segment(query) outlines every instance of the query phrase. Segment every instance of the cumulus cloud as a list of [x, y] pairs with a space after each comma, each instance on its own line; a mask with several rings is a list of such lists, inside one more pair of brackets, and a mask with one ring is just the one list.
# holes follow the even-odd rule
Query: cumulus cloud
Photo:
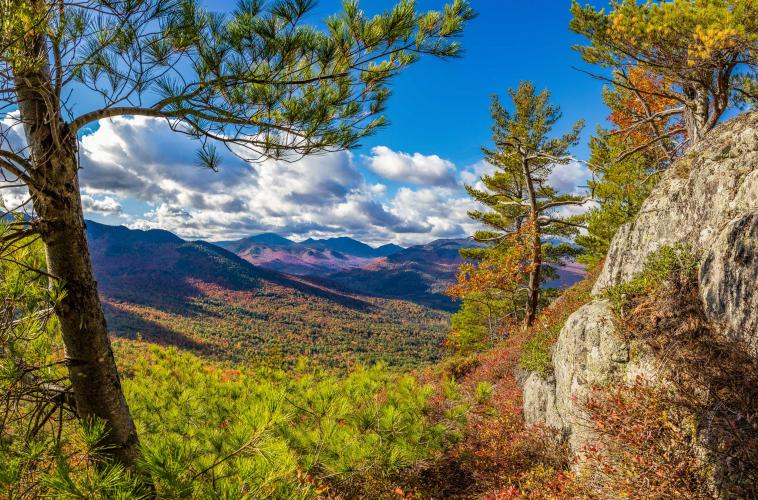
[[26, 140], [20, 120], [20, 114], [17, 110], [5, 115], [0, 120], [0, 149], [10, 150], [18, 153], [22, 153], [26, 146]]
[[[363, 175], [361, 162], [350, 152], [337, 152], [308, 157], [292, 162], [270, 160], [252, 165], [220, 147], [222, 161], [217, 173], [198, 165], [196, 154], [198, 144], [186, 136], [172, 131], [164, 121], [146, 117], [120, 117], [101, 121], [95, 131], [83, 137], [80, 147], [82, 200], [87, 217], [116, 217], [136, 228], [164, 228], [184, 237], [213, 240], [233, 239], [265, 231], [277, 232], [285, 236], [310, 237], [351, 236], [370, 243], [394, 242], [407, 245], [426, 242], [436, 238], [459, 238], [470, 234], [477, 228], [466, 213], [477, 207], [458, 182], [477, 185], [478, 177], [494, 168], [483, 160], [464, 169], [458, 174], [452, 163], [437, 156], [396, 152], [384, 146], [373, 148], [370, 155], [362, 158], [364, 167], [394, 183], [369, 183]], [[586, 169], [577, 164], [557, 168], [549, 182], [562, 191], [573, 192], [577, 184], [586, 181]], [[23, 136], [14, 131], [13, 142], [23, 144]], [[6, 129], [14, 120], [5, 118]]]
[[82, 139], [82, 185], [87, 193], [86, 209], [90, 213], [117, 213], [120, 206], [118, 199], [132, 198], [153, 207], [141, 214], [129, 214], [131, 228], [166, 228], [186, 238], [229, 239], [265, 231], [276, 231], [284, 235], [319, 236], [349, 235], [370, 242], [426, 240], [437, 234], [452, 234], [453, 229], [443, 230], [438, 220], [430, 224], [427, 217], [437, 217], [418, 208], [410, 212], [404, 205], [412, 202], [405, 191], [393, 197], [384, 183], [368, 184], [351, 152], [338, 152], [308, 157], [295, 162], [269, 160], [256, 164], [248, 163], [225, 151], [218, 173], [199, 167], [195, 158], [197, 144], [187, 137], [171, 131], [163, 121], [140, 117], [130, 118], [122, 117], [102, 122], [96, 131]]
[[561, 193], [568, 194], [581, 194], [585, 192], [580, 186], [585, 186], [591, 175], [587, 167], [583, 164], [577, 161], [573, 161], [569, 163], [555, 166], [548, 178], [548, 184]]
[[448, 186], [456, 184], [456, 169], [453, 163], [436, 155], [425, 155], [418, 153], [410, 154], [402, 152], [396, 152], [385, 146], [378, 146], [371, 149], [371, 155], [364, 158], [370, 170], [387, 179], [424, 185]]
[[86, 211], [103, 215], [116, 215], [122, 213], [123, 210], [121, 204], [111, 196], [106, 196], [98, 198], [88, 194], [84, 193], [81, 196], [83, 209]]
[[494, 166], [485, 160], [481, 160], [461, 170], [460, 174], [461, 182], [465, 185], [469, 185], [480, 190], [484, 190], [485, 186], [481, 181], [481, 176], [493, 174], [496, 170]]
[[452, 188], [434, 187], [414, 190], [408, 187], [401, 187], [389, 204], [391, 211], [406, 221], [413, 221], [422, 227], [425, 231], [415, 231], [416, 234], [406, 236], [406, 241], [417, 243], [427, 241], [431, 238], [459, 238], [470, 234], [475, 230], [475, 225], [467, 215], [469, 211], [477, 208], [476, 203], [461, 190]]

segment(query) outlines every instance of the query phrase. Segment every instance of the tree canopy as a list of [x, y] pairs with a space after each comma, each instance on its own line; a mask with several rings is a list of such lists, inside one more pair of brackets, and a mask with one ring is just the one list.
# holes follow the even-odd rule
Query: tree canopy
[[[587, 5], [583, 7], [574, 0], [571, 9], [573, 16], [570, 29], [588, 38], [589, 45], [577, 46], [585, 61], [614, 70], [612, 77], [597, 75], [621, 88], [670, 100], [669, 105], [638, 118], [632, 126], [636, 126], [667, 117], [682, 116], [689, 145], [697, 142], [714, 127], [737, 95], [742, 99], [755, 99], [752, 83], [755, 77], [758, 7], [755, 0], [684, 0], [660, 1], [614, 0], [608, 11]], [[635, 80], [634, 67], [662, 79], [658, 88], [646, 88]], [[658, 139], [663, 140], [678, 132], [661, 133]]]
[[[13, 109], [19, 80], [24, 71], [44, 65], [51, 77], [51, 91], [64, 118], [69, 116], [68, 132], [74, 134], [93, 121], [119, 115], [143, 115], [169, 119], [174, 128], [203, 140], [202, 160], [210, 167], [218, 166], [213, 141], [220, 141], [248, 159], [348, 148], [386, 122], [381, 113], [390, 93], [387, 82], [423, 54], [450, 57], [460, 54], [461, 47], [454, 39], [474, 13], [465, 1], [457, 0], [443, 10], [417, 14], [414, 1], [404, 0], [379, 16], [366, 16], [356, 1], [345, 1], [343, 13], [329, 17], [323, 30], [303, 22], [315, 5], [314, 0], [291, 0], [272, 2], [241, 0], [231, 14], [212, 13], [193, 0], [134, 0], [118, 2], [41, 1], [0, 3], [0, 109]], [[30, 59], [22, 42], [44, 32], [45, 42]], [[77, 104], [84, 92], [97, 96], [103, 106], [84, 110]]]

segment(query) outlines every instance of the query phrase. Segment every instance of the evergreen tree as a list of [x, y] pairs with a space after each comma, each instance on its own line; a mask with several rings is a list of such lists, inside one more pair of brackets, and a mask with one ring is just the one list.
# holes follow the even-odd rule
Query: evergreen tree
[[[553, 170], [569, 163], [568, 148], [577, 143], [584, 122], [577, 122], [569, 133], [556, 138], [549, 137], [553, 127], [561, 117], [560, 108], [549, 103], [550, 95], [548, 90], [537, 91], [532, 83], [522, 82], [518, 88], [509, 91], [513, 106], [512, 112], [502, 106], [497, 97], [493, 97], [491, 112], [493, 120], [493, 149], [483, 148], [486, 160], [496, 168], [495, 174], [481, 176], [484, 189], [467, 186], [467, 190], [474, 199], [488, 207], [489, 211], [472, 211], [469, 216], [485, 225], [488, 229], [475, 233], [474, 240], [496, 244], [508, 242], [508, 237], [519, 232], [528, 224], [531, 232], [526, 304], [525, 325], [532, 325], [539, 307], [544, 256], [557, 257], [563, 251], [570, 251], [568, 246], [552, 249], [546, 255], [542, 247], [545, 236], [574, 234], [579, 224], [557, 214], [557, 209], [570, 205], [582, 205], [591, 199], [579, 196], [559, 193], [547, 183], [548, 177]], [[480, 252], [466, 254], [470, 257], [482, 256]]]
[[[273, 157], [291, 160], [306, 154], [351, 147], [382, 124], [389, 80], [425, 54], [443, 57], [459, 55], [460, 46], [454, 41], [473, 14], [465, 0], [456, 0], [440, 12], [417, 13], [413, 0], [403, 0], [381, 16], [367, 17], [353, 0], [344, 2], [344, 12], [328, 19], [324, 31], [302, 23], [316, 3], [312, 0], [282, 0], [267, 4], [258, 0], [241, 0], [230, 15], [211, 14], [196, 0], [129, 0], [116, 2], [96, 0], [0, 0], [0, 110], [11, 112], [25, 132], [25, 144], [18, 144], [11, 129], [0, 130], [0, 170], [6, 180], [29, 188], [36, 219], [16, 221], [2, 236], [0, 248], [7, 249], [38, 233], [46, 249], [46, 276], [65, 287], [62, 299], [54, 306], [62, 334], [77, 413], [81, 419], [99, 418], [106, 422], [105, 452], [125, 465], [134, 463], [139, 440], [121, 387], [91, 266], [79, 187], [78, 140], [85, 127], [99, 120], [122, 115], [155, 117], [167, 120], [174, 130], [199, 139], [201, 161], [213, 170], [220, 163], [213, 141], [252, 161]], [[81, 109], [76, 102], [92, 102], [92, 96], [100, 99], [93, 108]]]
[[[671, 100], [617, 86], [611, 86], [603, 91], [603, 100], [611, 112], [608, 121], [614, 126], [609, 130], [598, 128], [597, 134], [590, 139], [589, 145], [591, 153], [588, 165], [594, 176], [588, 182], [597, 204], [584, 214], [576, 217], [574, 221], [586, 225], [586, 231], [575, 238], [575, 242], [582, 247], [581, 261], [591, 264], [600, 261], [605, 255], [613, 237], [622, 225], [632, 220], [656, 183], [660, 173], [668, 167], [681, 153], [682, 142], [669, 138], [665, 140], [655, 140], [682, 127], [679, 121], [664, 117], [646, 122], [636, 127], [632, 125], [645, 116], [652, 116], [671, 105]], [[661, 79], [635, 68], [632, 72], [636, 85], [651, 90], [661, 88]]]
[[587, 182], [594, 195], [597, 204], [584, 214], [577, 216], [573, 220], [586, 226], [586, 231], [576, 236], [574, 242], [583, 248], [579, 260], [585, 263], [594, 264], [604, 258], [610, 245], [612, 239], [622, 225], [633, 220], [643, 202], [647, 197], [654, 186], [660, 170], [652, 151], [633, 155], [618, 162], [618, 157], [629, 148], [629, 141], [616, 136], [608, 135], [607, 131], [599, 130], [597, 135], [591, 138], [590, 145], [591, 153], [589, 167], [593, 174], [593, 179]]
[[[714, 128], [736, 95], [742, 101], [754, 101], [756, 53], [758, 38], [758, 11], [755, 0], [684, 0], [662, 1], [614, 0], [609, 10], [598, 10], [588, 5], [583, 7], [574, 0], [571, 9], [572, 14], [571, 29], [587, 38], [591, 44], [577, 47], [587, 62], [615, 70], [611, 78], [601, 75], [593, 75], [613, 83], [618, 87], [672, 101], [670, 106], [640, 117], [629, 125], [629, 130], [663, 118], [680, 117], [689, 145], [695, 144]], [[635, 82], [634, 67], [662, 78], [663, 85], [652, 89]], [[681, 133], [681, 129], [662, 132], [650, 142], [650, 146]]]

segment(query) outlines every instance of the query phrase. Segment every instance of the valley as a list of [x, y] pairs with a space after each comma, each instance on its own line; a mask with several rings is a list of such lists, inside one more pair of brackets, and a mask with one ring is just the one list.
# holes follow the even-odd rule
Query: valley
[[[389, 244], [376, 249], [352, 239], [307, 240], [299, 244], [271, 234], [218, 245], [201, 241], [186, 241], [163, 229], [143, 231], [88, 222], [88, 235], [94, 267], [110, 331], [116, 336], [183, 348], [215, 359], [291, 365], [302, 355], [328, 366], [347, 366], [383, 362], [396, 367], [417, 366], [439, 360], [445, 352], [444, 341], [448, 331], [450, 314], [458, 305], [443, 292], [452, 283], [461, 260], [460, 249], [472, 244], [470, 240], [440, 240], [404, 249]], [[582, 273], [567, 267], [561, 274], [565, 286], [581, 279]], [[296, 270], [305, 275], [287, 274], [284, 270]], [[310, 267], [305, 262], [319, 262]]]
[[307, 356], [325, 364], [341, 366], [382, 361], [397, 366], [415, 365], [440, 359], [448, 322], [447, 313], [407, 301], [366, 296], [328, 287], [302, 277], [284, 274], [253, 265], [230, 252], [210, 243], [185, 241], [164, 230], [140, 231], [88, 222], [88, 232], [93, 262], [111, 331], [115, 335], [133, 339], [140, 338], [160, 344], [176, 346], [216, 358], [237, 361], [260, 359], [273, 364], [292, 364], [300, 356]]
[[0, 499], [481, 500], [646, 499], [758, 499], [758, 36], [757, 0], [636, 0], [549, 2], [370, 0], [128, 0], [0, 0]]

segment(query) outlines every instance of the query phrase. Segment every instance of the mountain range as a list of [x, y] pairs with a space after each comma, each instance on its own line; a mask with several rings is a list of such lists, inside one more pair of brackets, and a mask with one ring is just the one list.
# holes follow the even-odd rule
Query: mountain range
[[440, 358], [448, 321], [447, 313], [407, 301], [365, 296], [325, 285], [308, 279], [256, 266], [220, 246], [201, 241], [186, 241], [163, 229], [145, 231], [104, 225], [89, 221], [86, 225], [91, 255], [110, 330], [117, 336], [141, 338], [157, 343], [177, 346], [219, 358], [237, 361], [255, 358], [271, 363], [292, 363], [302, 354], [325, 364], [386, 361], [395, 365], [411, 365]]
[[295, 242], [274, 233], [265, 233], [234, 241], [219, 242], [218, 245], [238, 255], [252, 264], [295, 275], [321, 275], [362, 266], [377, 258], [384, 257], [403, 250], [399, 245], [388, 244], [375, 248], [354, 239], [346, 237], [323, 239], [310, 239], [300, 242]]
[[[443, 291], [453, 282], [460, 261], [459, 250], [474, 243], [466, 239], [444, 239], [405, 248], [390, 244], [375, 248], [348, 237], [296, 242], [270, 232], [235, 241], [214, 244], [203, 241], [186, 241], [166, 230], [135, 230], [87, 221], [87, 230], [94, 269], [112, 333], [126, 337], [147, 336], [151, 341], [181, 346], [228, 358], [263, 356], [291, 360], [304, 353], [330, 363], [339, 358], [372, 362], [385, 359], [401, 364], [438, 359], [448, 323], [448, 314], [458, 307]], [[578, 265], [559, 268], [560, 280], [553, 285], [565, 287], [581, 279], [583, 271]]]
[[318, 240], [312, 239], [296, 242], [272, 233], [266, 233], [234, 241], [217, 243], [250, 263], [264, 268], [302, 276], [326, 286], [369, 296], [406, 300], [440, 310], [453, 311], [457, 306], [444, 292], [454, 279], [457, 268], [461, 261], [460, 250], [477, 244], [467, 239], [443, 239], [406, 248], [391, 243], [375, 248], [351, 238], [343, 237]]

